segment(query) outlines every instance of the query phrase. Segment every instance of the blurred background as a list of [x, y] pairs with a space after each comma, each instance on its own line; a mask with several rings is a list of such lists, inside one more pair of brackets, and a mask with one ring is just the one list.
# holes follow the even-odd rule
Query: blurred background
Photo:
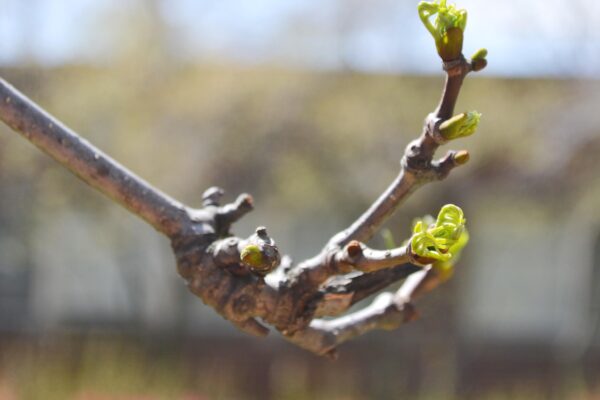
[[[376, 332], [342, 346], [340, 359], [333, 363], [292, 347], [274, 334], [265, 340], [246, 337], [189, 293], [177, 275], [168, 241], [145, 224], [88, 187], [6, 127], [0, 125], [0, 399], [463, 399], [600, 398], [600, 176], [597, 162], [600, 152], [600, 4], [589, 0], [547, 0], [487, 2], [464, 0], [459, 5], [469, 10], [465, 54], [486, 46], [490, 52], [488, 69], [467, 79], [456, 111], [476, 109], [484, 114], [477, 134], [446, 147], [471, 151], [471, 162], [444, 181], [420, 189], [387, 225], [398, 242], [409, 236], [412, 218], [435, 212], [447, 202], [464, 208], [472, 238], [452, 280], [417, 303], [422, 319], [393, 332]], [[396, 176], [405, 145], [419, 134], [424, 117], [436, 107], [444, 79], [431, 37], [418, 21], [416, 1], [396, 0], [219, 0], [0, 0], [0, 75], [97, 146], [164, 191], [189, 205], [198, 206], [203, 190], [215, 184], [225, 188], [231, 199], [243, 191], [254, 195], [256, 210], [235, 226], [236, 235], [247, 236], [259, 225], [266, 225], [282, 250], [299, 260], [316, 253], [332, 234], [347, 226]], [[370, 244], [383, 247], [381, 236]]]

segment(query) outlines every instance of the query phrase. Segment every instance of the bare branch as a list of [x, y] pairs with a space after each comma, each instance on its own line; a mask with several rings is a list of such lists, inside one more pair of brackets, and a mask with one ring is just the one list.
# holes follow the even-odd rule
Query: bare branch
[[387, 250], [374, 250], [357, 241], [352, 241], [341, 250], [337, 251], [332, 260], [333, 265], [332, 269], [334, 269], [342, 272], [354, 269], [365, 272], [372, 272], [397, 266], [401, 264], [411, 263], [417, 265], [424, 265], [419, 258], [411, 252], [410, 245], [406, 245], [401, 247]]
[[253, 198], [248, 194], [243, 194], [239, 195], [235, 202], [226, 205], [219, 210], [219, 222], [224, 225], [229, 226], [237, 221], [253, 209]]
[[332, 357], [336, 357], [336, 347], [346, 341], [376, 329], [390, 330], [395, 329], [402, 324], [416, 319], [417, 314], [411, 302], [419, 296], [435, 288], [442, 282], [434, 268], [430, 266], [409, 276], [399, 290], [395, 293], [383, 293], [377, 296], [370, 305], [358, 311], [330, 320], [314, 319], [307, 328], [285, 337], [290, 341], [299, 346], [318, 354]]
[[[348, 302], [348, 306], [356, 303], [398, 281], [405, 279], [410, 275], [423, 269], [423, 267], [410, 264], [402, 264], [390, 268], [368, 273], [357, 272], [335, 277], [328, 281], [322, 290], [324, 294], [323, 302], [325, 303], [331, 295], [335, 296], [352, 295]], [[344, 311], [344, 309], [334, 313], [321, 313], [316, 316], [334, 316]]]
[[343, 246], [354, 240], [362, 242], [366, 242], [379, 230], [381, 226], [396, 210], [409, 195], [421, 184], [415, 173], [408, 172], [403, 167], [401, 172], [392, 183], [370, 207], [367, 211], [356, 220], [350, 227], [334, 236], [329, 243], [333, 244]]
[[472, 69], [471, 64], [461, 55], [460, 59], [449, 62], [444, 62], [443, 67], [446, 72], [446, 79], [441, 100], [434, 114], [438, 119], [445, 120], [451, 118], [454, 112], [454, 109], [465, 77]]
[[181, 230], [188, 220], [188, 214], [185, 206], [152, 186], [89, 143], [46, 112], [5, 81], [0, 78], [0, 119], [9, 126], [88, 184], [142, 218], [157, 230], [171, 237]]

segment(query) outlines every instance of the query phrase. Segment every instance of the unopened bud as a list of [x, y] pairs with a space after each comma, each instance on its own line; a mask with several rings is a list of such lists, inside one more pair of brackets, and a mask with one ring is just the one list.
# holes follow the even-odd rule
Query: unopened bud
[[473, 71], [479, 71], [486, 67], [487, 66], [487, 62], [486, 58], [488, 53], [486, 48], [482, 48], [477, 51], [471, 58], [471, 64]]
[[262, 269], [263, 265], [263, 259], [260, 247], [257, 245], [248, 245], [241, 251], [240, 257], [243, 262], [249, 266], [253, 268]]
[[470, 154], [466, 150], [462, 150], [457, 152], [454, 156], [454, 159], [455, 163], [459, 165], [463, 165], [467, 163], [468, 162], [470, 158]]

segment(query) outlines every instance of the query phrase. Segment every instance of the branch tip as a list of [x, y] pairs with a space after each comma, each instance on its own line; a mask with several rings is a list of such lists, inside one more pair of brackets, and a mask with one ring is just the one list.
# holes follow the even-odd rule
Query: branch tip
[[244, 193], [245, 194], [240, 195], [240, 198], [242, 198], [242, 200], [241, 202], [246, 205], [252, 209], [254, 208], [254, 199], [252, 195]]
[[467, 163], [470, 159], [470, 155], [468, 151], [464, 150], [460, 150], [454, 154], [454, 162], [458, 165], [463, 165]]
[[[464, 31], [466, 27], [467, 19], [467, 11], [459, 8], [452, 4], [448, 5], [445, 0], [428, 2], [423, 1], [418, 4], [417, 8], [421, 20], [434, 39], [439, 56], [445, 61], [453, 60], [459, 57], [462, 51]], [[432, 25], [430, 18], [437, 15]]]

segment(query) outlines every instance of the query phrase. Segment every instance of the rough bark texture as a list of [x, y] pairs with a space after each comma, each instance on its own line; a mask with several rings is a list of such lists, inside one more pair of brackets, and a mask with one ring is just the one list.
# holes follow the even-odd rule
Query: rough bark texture
[[[288, 258], [281, 258], [277, 247], [264, 228], [258, 228], [255, 234], [245, 239], [231, 235], [231, 225], [253, 208], [252, 198], [244, 193], [232, 204], [220, 205], [222, 190], [212, 187], [205, 192], [203, 208], [197, 209], [187, 207], [154, 188], [70, 130], [4, 81], [0, 79], [0, 119], [87, 183], [143, 219], [170, 239], [177, 262], [177, 269], [191, 291], [241, 330], [260, 337], [269, 333], [267, 325], [273, 327], [292, 343], [321, 355], [335, 356], [336, 346], [345, 341], [374, 329], [392, 329], [415, 318], [416, 314], [412, 300], [435, 287], [444, 280], [428, 264], [431, 260], [420, 258], [411, 252], [410, 246], [387, 250], [371, 250], [365, 244], [413, 191], [424, 184], [445, 178], [453, 168], [465, 162], [465, 153], [449, 152], [441, 159], [434, 161], [434, 153], [445, 141], [439, 131], [440, 123], [451, 117], [464, 78], [473, 66], [462, 57], [444, 65], [447, 76], [441, 101], [436, 110], [426, 118], [422, 134], [407, 146], [397, 177], [368, 210], [346, 229], [333, 236], [317, 255], [296, 265], [291, 265]], [[368, 306], [356, 312], [341, 316], [350, 306], [395, 282], [406, 279], [397, 293], [382, 293]], [[276, 284], [268, 285], [263, 276], [278, 267], [284, 278]], [[247, 249], [256, 249], [255, 253], [249, 253]], [[322, 317], [337, 317], [325, 321]]]

